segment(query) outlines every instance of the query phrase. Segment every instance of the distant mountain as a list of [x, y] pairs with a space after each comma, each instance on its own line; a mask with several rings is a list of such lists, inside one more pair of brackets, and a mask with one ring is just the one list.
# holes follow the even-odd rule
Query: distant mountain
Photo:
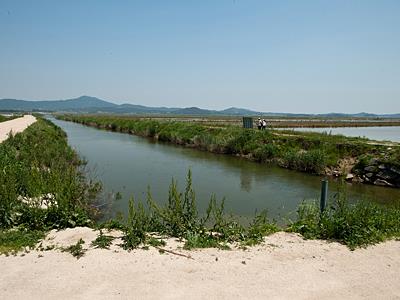
[[60, 100], [38, 101], [33, 101], [10, 99], [0, 99], [0, 110], [28, 111], [60, 111], [81, 110], [99, 108], [112, 108], [118, 106], [118, 105], [99, 99], [94, 97], [86, 96], [82, 96], [74, 99]]
[[246, 109], [239, 108], [233, 107], [226, 109], [218, 112], [221, 114], [230, 115], [258, 115], [261, 113], [259, 112], [258, 112]]
[[189, 107], [187, 108], [179, 109], [172, 112], [173, 114], [180, 115], [216, 115], [220, 113], [217, 111], [202, 109], [201, 109], [197, 107]]
[[259, 112], [246, 109], [233, 107], [222, 110], [209, 110], [196, 107], [179, 108], [159, 107], [150, 107], [141, 105], [127, 104], [118, 105], [95, 97], [87, 96], [82, 96], [77, 98], [62, 100], [34, 101], [11, 99], [0, 99], [0, 111], [26, 111], [30, 112], [35, 111], [62, 112], [85, 113], [107, 113], [111, 114], [115, 113], [122, 114], [161, 114], [184, 115], [193, 115], [197, 116], [218, 115], [243, 116], [259, 116], [282, 117], [317, 117], [328, 118], [358, 117], [381, 118], [400, 118], [400, 114], [390, 114], [380, 115], [362, 112], [355, 114], [334, 113], [320, 114], [297, 114], [285, 113]]
[[174, 111], [179, 110], [179, 108], [156, 107], [149, 107], [141, 105], [125, 104], [124, 104], [117, 106], [119, 107], [114, 109], [119, 110], [124, 113], [154, 113], [152, 114], [159, 113], [170, 113]]
[[390, 118], [400, 118], [400, 113], [396, 114], [390, 114], [378, 115], [379, 117]]

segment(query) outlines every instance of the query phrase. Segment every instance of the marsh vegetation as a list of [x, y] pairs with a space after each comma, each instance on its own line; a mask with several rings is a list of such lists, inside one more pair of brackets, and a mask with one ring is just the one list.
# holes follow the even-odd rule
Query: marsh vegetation
[[68, 145], [65, 133], [49, 121], [40, 119], [22, 133], [12, 136], [0, 144], [0, 169], [3, 174], [0, 178], [0, 235], [2, 241], [26, 240], [29, 245], [46, 231], [52, 229], [60, 229], [69, 227], [90, 225], [95, 212], [91, 204], [101, 187], [99, 183], [87, 180], [81, 170], [84, 163]]

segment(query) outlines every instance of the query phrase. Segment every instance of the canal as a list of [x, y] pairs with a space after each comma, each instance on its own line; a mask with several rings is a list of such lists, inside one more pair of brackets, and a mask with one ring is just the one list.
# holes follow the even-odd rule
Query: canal
[[[269, 217], [282, 221], [295, 217], [296, 208], [303, 200], [319, 199], [321, 177], [257, 163], [231, 156], [215, 154], [153, 141], [149, 139], [126, 134], [104, 131], [74, 123], [58, 120], [51, 118], [52, 122], [59, 126], [67, 133], [69, 143], [80, 155], [88, 161], [89, 174], [102, 182], [104, 191], [103, 200], [114, 199], [117, 192], [121, 192], [121, 199], [115, 201], [108, 207], [111, 215], [120, 212], [126, 215], [129, 197], [134, 196], [136, 200], [145, 200], [148, 186], [155, 201], [161, 204], [166, 202], [168, 197], [168, 188], [173, 178], [178, 181], [179, 187], [184, 191], [186, 174], [190, 168], [193, 175], [193, 185], [196, 193], [199, 211], [204, 211], [212, 194], [215, 194], [218, 200], [225, 198], [225, 207], [227, 212], [245, 217], [253, 216], [256, 211], [267, 209]], [[359, 184], [345, 184], [349, 200], [370, 200], [383, 203], [400, 202], [400, 189], [396, 189]], [[338, 188], [338, 183], [330, 181], [329, 185], [330, 197], [334, 196]]]

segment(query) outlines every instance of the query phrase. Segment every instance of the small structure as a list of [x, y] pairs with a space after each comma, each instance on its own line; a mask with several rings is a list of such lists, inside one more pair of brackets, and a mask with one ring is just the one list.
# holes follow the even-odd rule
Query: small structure
[[253, 118], [251, 117], [243, 117], [243, 128], [253, 128]]

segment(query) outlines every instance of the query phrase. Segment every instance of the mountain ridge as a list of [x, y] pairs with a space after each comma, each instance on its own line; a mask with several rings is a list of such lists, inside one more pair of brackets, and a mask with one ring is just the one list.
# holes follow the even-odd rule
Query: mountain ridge
[[91, 96], [84, 95], [76, 98], [60, 100], [24, 100], [5, 98], [7, 99], [0, 99], [0, 111], [35, 111], [58, 112], [93, 113], [109, 113], [132, 114], [163, 114], [186, 115], [201, 115], [206, 116], [215, 115], [238, 116], [254, 116], [258, 115], [271, 116], [278, 116], [305, 117], [309, 116], [322, 117], [365, 117], [400, 118], [400, 113], [388, 114], [377, 114], [362, 112], [354, 114], [344, 113], [307, 114], [297, 113], [260, 112], [242, 108], [232, 107], [221, 110], [214, 110], [204, 109], [197, 107], [187, 107], [183, 108], [171, 107], [151, 107], [142, 105], [125, 103], [123, 104], [117, 104]]

